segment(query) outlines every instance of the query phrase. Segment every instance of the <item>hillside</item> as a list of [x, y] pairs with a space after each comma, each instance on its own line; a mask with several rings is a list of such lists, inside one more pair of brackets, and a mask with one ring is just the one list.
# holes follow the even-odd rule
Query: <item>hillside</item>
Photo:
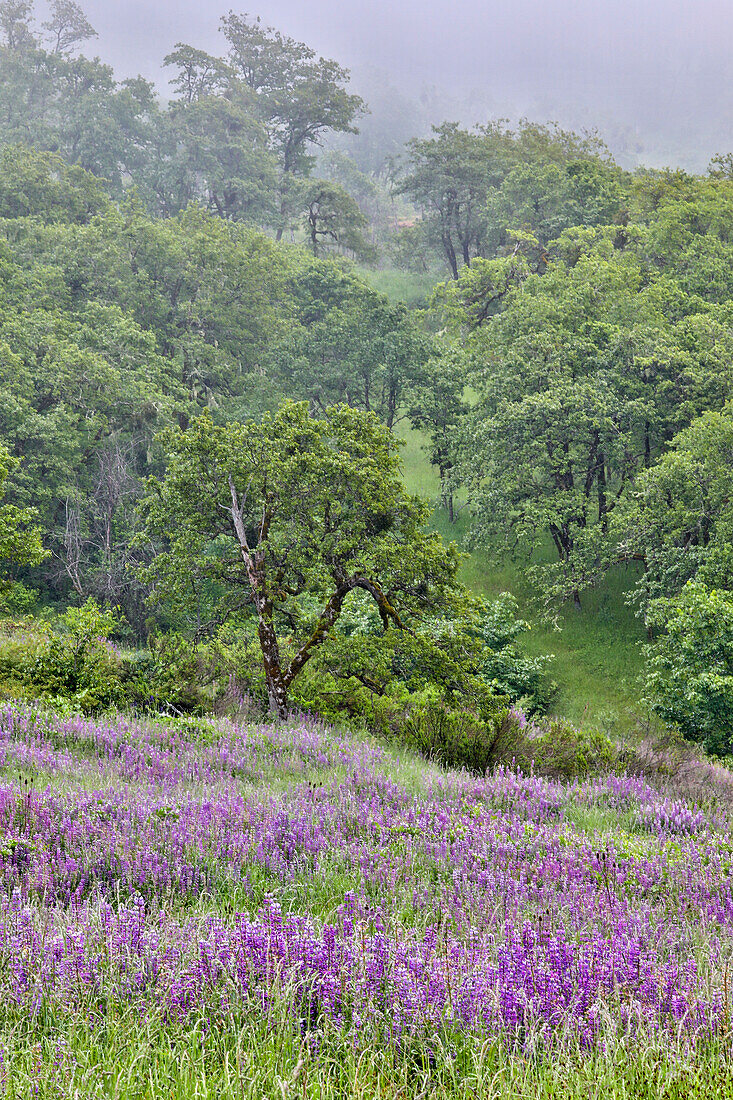
[[[610, 1097], [676, 1095], [725, 1095], [717, 1067], [719, 1037], [727, 1025], [725, 951], [727, 859], [730, 831], [727, 775], [672, 745], [625, 749], [578, 735], [564, 724], [540, 729], [514, 711], [492, 770], [454, 771], [407, 748], [406, 727], [390, 743], [308, 720], [256, 726], [239, 719], [135, 717], [109, 709], [97, 719], [72, 713], [79, 706], [98, 708], [131, 658], [99, 638], [105, 617], [87, 605], [67, 613], [66, 634], [46, 649], [41, 623], [29, 628], [30, 667], [63, 669], [65, 660], [88, 661], [89, 686], [53, 708], [8, 702], [0, 710], [0, 868], [6, 885], [0, 913], [6, 962], [0, 978], [5, 1082], [10, 1096], [79, 1094], [103, 1097], [385, 1097], [507, 1097], [584, 1096], [596, 1085]], [[587, 608], [555, 671], [563, 689], [556, 705], [616, 734], [625, 730], [585, 702], [591, 677], [593, 609]], [[475, 592], [493, 596], [508, 584], [529, 601], [519, 572], [472, 555], [462, 573]], [[410, 433], [403, 451], [408, 486], [429, 498], [436, 492], [417, 434]], [[8, 622], [3, 659], [6, 672], [25, 643], [24, 628]], [[163, 688], [187, 689], [179, 650]], [[538, 651], [565, 634], [537, 630], [531, 643]], [[450, 538], [455, 531], [438, 512], [430, 522]], [[584, 662], [580, 683], [567, 682], [578, 654]], [[629, 1038], [643, 1044], [644, 1060], [628, 1055]], [[682, 923], [664, 923], [677, 906], [687, 914]], [[699, 932], [699, 899], [705, 899], [705, 932]], [[608, 706], [620, 714], [617, 682]]]
[[[495, 556], [485, 549], [466, 549], [466, 540], [469, 530], [469, 518], [465, 510], [452, 525], [445, 510], [440, 507], [438, 478], [427, 457], [425, 435], [403, 423], [398, 427], [406, 486], [413, 492], [421, 493], [436, 506], [431, 522], [446, 541], [455, 540], [466, 556], [460, 575], [475, 594], [491, 598], [508, 590], [518, 599], [522, 615], [534, 624], [522, 642], [527, 653], [555, 655], [549, 671], [559, 687], [550, 710], [580, 725], [593, 724], [613, 735], [624, 735], [646, 716], [640, 701], [641, 647], [647, 635], [641, 622], [625, 598], [640, 567], [635, 563], [618, 567], [605, 576], [599, 585], [586, 595], [580, 612], [569, 606], [557, 606], [554, 621], [548, 624], [536, 615], [541, 596], [526, 576], [527, 557], [514, 558], [501, 546]], [[550, 548], [541, 546], [531, 560], [551, 559]]]
[[[640, 165], [636, 138], [617, 134], [618, 162], [600, 132], [494, 112], [480, 88], [470, 122], [436, 91], [405, 100], [396, 71], [353, 86], [348, 67], [255, 13], [223, 13], [214, 54], [186, 36], [160, 55], [157, 81], [118, 74], [96, 54], [97, 32], [76, 0], [0, 1], [0, 1100], [733, 1100], [733, 154], [722, 147], [703, 172]], [[171, 26], [164, 5], [135, 18]]]
[[648, 774], [591, 776], [568, 784], [503, 769], [484, 777], [440, 769], [410, 754], [303, 720], [279, 727], [199, 720], [62, 719], [42, 710], [3, 705], [0, 711], [0, 748], [4, 772], [0, 787], [3, 967], [0, 976], [4, 1083], [8, 1096], [172, 1097], [452, 1097], [629, 1096], [731, 1096], [725, 1060], [730, 1030], [727, 941], [730, 933], [730, 780], [727, 773], [672, 756], [635, 758]]

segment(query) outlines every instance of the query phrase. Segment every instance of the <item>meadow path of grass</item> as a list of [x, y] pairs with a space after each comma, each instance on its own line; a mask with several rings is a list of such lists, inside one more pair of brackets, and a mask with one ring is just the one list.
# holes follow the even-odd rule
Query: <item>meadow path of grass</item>
[[[570, 606], [558, 609], [557, 627], [538, 622], [522, 641], [531, 654], [554, 653], [552, 674], [560, 687], [552, 709], [576, 724], [595, 724], [610, 734], [622, 734], [643, 717], [638, 677], [641, 669], [641, 645], [645, 639], [644, 627], [624, 600], [636, 567], [621, 566], [596, 590], [584, 595], [583, 608], [579, 613]], [[506, 555], [497, 562], [487, 551], [473, 550], [465, 561], [462, 571], [464, 581], [475, 593], [491, 597], [508, 590], [518, 599], [522, 614], [534, 622], [537, 617], [533, 604], [535, 592], [526, 575], [526, 562]], [[419, 493], [438, 503], [439, 480], [427, 458], [421, 433], [402, 422], [396, 432], [403, 441], [402, 458], [406, 485], [411, 492]], [[444, 509], [437, 506], [432, 522], [446, 540], [455, 540], [462, 549], [468, 525], [465, 512], [451, 525]], [[550, 559], [551, 549], [548, 545], [536, 558], [541, 562], [543, 552]]]

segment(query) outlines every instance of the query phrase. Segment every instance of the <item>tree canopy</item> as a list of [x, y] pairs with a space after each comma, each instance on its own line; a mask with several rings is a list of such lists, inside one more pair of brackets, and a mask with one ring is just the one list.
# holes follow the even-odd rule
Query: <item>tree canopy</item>
[[[45, 555], [41, 540], [42, 536], [41, 530], [35, 523], [36, 515], [33, 509], [19, 507], [10, 503], [2, 503], [0, 507], [0, 588], [7, 583], [7, 578], [4, 574], [9, 564], [35, 564], [42, 560]], [[0, 445], [0, 501], [4, 497], [7, 479], [9, 474], [17, 464], [11, 457], [6, 448]]]
[[409, 197], [421, 213], [420, 230], [447, 263], [452, 277], [457, 280], [460, 268], [469, 267], [477, 257], [494, 258], [509, 244], [513, 230], [533, 234], [542, 250], [566, 228], [576, 225], [601, 225], [622, 222], [626, 216], [623, 175], [612, 162], [603, 143], [593, 134], [580, 135], [554, 127], [539, 126], [523, 120], [515, 131], [501, 120], [469, 131], [452, 122], [433, 127], [432, 136], [409, 141], [406, 160], [398, 177], [396, 191]]
[[255, 417], [287, 395], [308, 399], [314, 411], [339, 401], [377, 412], [391, 425], [406, 411], [410, 381], [426, 355], [425, 342], [414, 319], [340, 264], [276, 242], [256, 230], [193, 206], [172, 218], [153, 218], [135, 196], [117, 205], [93, 176], [51, 154], [12, 147], [0, 154], [0, 259], [0, 436], [18, 460], [7, 485], [14, 505], [37, 508], [51, 556], [31, 580], [62, 596], [68, 592], [110, 600], [124, 608], [137, 632], [144, 632], [145, 614], [140, 587], [131, 575], [134, 506], [144, 477], [156, 468], [151, 439], [168, 424], [184, 425], [205, 407], [222, 420]]
[[732, 395], [733, 330], [727, 305], [718, 305], [714, 283], [708, 300], [687, 291], [659, 253], [650, 257], [649, 240], [659, 249], [657, 226], [566, 229], [554, 244], [540, 273], [513, 260], [482, 261], [464, 274], [441, 302], [478, 396], [462, 430], [460, 478], [471, 490], [475, 515], [474, 536], [533, 549], [546, 534], [553, 542], [558, 564], [541, 569], [542, 582], [548, 595], [580, 599], [580, 592], [620, 558], [612, 521], [640, 474], [665, 453], [673, 437], [706, 409], [721, 408]]
[[[141, 77], [121, 81], [110, 67], [83, 52], [96, 33], [75, 0], [52, 0], [42, 22], [30, 0], [0, 0], [0, 469], [4, 499], [3, 567], [54, 606], [97, 600], [138, 640], [180, 628], [190, 646], [213, 632], [212, 648], [259, 637], [271, 706], [337, 699], [363, 718], [368, 706], [401, 707], [401, 691], [462, 695], [478, 713], [488, 696], [542, 695], [531, 660], [523, 665], [513, 639], [524, 623], [509, 596], [490, 608], [469, 599], [457, 581], [456, 555], [424, 530], [429, 508], [404, 493], [392, 432], [412, 424], [410, 438], [435, 467], [443, 521], [498, 557], [525, 555], [528, 585], [551, 618], [618, 567], [628, 570], [629, 596], [650, 632], [650, 667], [694, 680], [694, 633], [717, 606], [723, 625], [733, 587], [729, 435], [733, 392], [733, 175], [729, 153], [714, 158], [708, 173], [620, 168], [596, 133], [497, 119], [470, 128], [448, 120], [427, 131], [428, 100], [418, 111], [397, 98], [358, 140], [355, 131], [366, 109], [343, 66], [249, 15], [227, 14], [218, 55], [179, 42], [165, 60], [172, 90], [169, 102]], [[649, 680], [652, 706], [687, 730], [713, 717], [712, 694], [673, 720], [661, 674]], [[420, 273], [416, 278], [358, 266], [395, 262]], [[410, 309], [393, 289], [414, 283]], [[225, 619], [233, 636], [215, 633]]]
[[194, 421], [186, 432], [169, 433], [163, 438], [168, 462], [164, 477], [150, 481], [145, 501], [146, 534], [163, 545], [146, 572], [157, 593], [186, 608], [206, 594], [214, 620], [249, 609], [255, 617], [271, 710], [284, 716], [288, 708], [288, 688], [332, 631], [350, 594], [360, 589], [376, 604], [384, 632], [408, 630], [422, 617], [459, 600], [456, 552], [423, 528], [429, 511], [424, 500], [407, 495], [400, 479], [396, 444], [374, 415], [341, 406], [330, 407], [320, 420], [309, 416], [307, 404], [289, 403], [258, 421], [217, 427], [207, 415]]

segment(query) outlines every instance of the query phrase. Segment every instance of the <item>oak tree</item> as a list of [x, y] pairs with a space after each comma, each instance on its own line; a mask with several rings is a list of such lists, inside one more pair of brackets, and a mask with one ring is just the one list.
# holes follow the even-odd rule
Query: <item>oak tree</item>
[[158, 599], [183, 609], [207, 589], [214, 622], [249, 610], [255, 618], [271, 711], [283, 717], [288, 713], [288, 689], [332, 631], [351, 593], [363, 591], [377, 607], [383, 631], [402, 630], [459, 596], [457, 551], [445, 547], [438, 535], [424, 531], [429, 509], [425, 501], [407, 494], [401, 481], [396, 441], [374, 415], [340, 405], [327, 409], [321, 419], [310, 418], [306, 403], [285, 402], [276, 413], [255, 421], [217, 425], [207, 413], [194, 421], [186, 432], [169, 432], [162, 437], [168, 460], [164, 477], [151, 480], [143, 506], [147, 537], [159, 543], [159, 552], [145, 574]]

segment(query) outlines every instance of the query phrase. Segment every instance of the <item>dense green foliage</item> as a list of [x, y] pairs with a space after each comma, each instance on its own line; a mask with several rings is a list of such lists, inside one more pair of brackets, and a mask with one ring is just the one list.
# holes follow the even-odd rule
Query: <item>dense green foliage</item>
[[653, 602], [649, 617], [649, 622], [664, 629], [664, 633], [654, 644], [647, 647], [648, 660], [647, 687], [653, 707], [660, 716], [678, 727], [689, 740], [699, 742], [710, 752], [728, 756], [733, 746], [733, 593], [725, 590], [710, 590], [703, 584], [689, 581], [677, 597]]
[[[40, 582], [61, 596], [70, 590], [121, 605], [137, 633], [142, 632], [145, 615], [138, 586], [127, 566], [133, 563], [134, 506], [144, 476], [154, 468], [152, 441], [157, 431], [172, 423], [187, 424], [192, 414], [208, 406], [224, 419], [257, 415], [284, 394], [307, 397], [317, 409], [346, 398], [393, 421], [405, 404], [404, 385], [422, 356], [422, 340], [404, 309], [393, 307], [353, 275], [334, 264], [317, 261], [239, 225], [226, 224], [194, 207], [172, 220], [152, 220], [132, 199], [120, 209], [95, 190], [95, 180], [47, 155], [12, 151], [0, 162], [0, 189], [7, 215], [0, 229], [3, 252], [0, 383], [0, 434], [20, 461], [11, 480], [15, 504], [37, 508], [52, 556]], [[15, 191], [19, 160], [34, 179], [35, 189], [24, 188], [22, 205]], [[95, 212], [86, 199], [91, 191], [100, 207]], [[354, 386], [353, 367], [358, 364], [359, 384]]]
[[[378, 611], [383, 631], [406, 629], [410, 620], [459, 606], [463, 595], [456, 584], [457, 558], [454, 548], [445, 549], [439, 536], [423, 531], [428, 510], [423, 500], [407, 497], [400, 481], [395, 442], [374, 415], [341, 405], [330, 408], [322, 420], [310, 416], [307, 405], [290, 402], [260, 420], [217, 427], [206, 414], [183, 431], [166, 437], [167, 469], [164, 480], [151, 482], [143, 506], [146, 537], [159, 541], [161, 548], [145, 573], [159, 599], [167, 600], [178, 610], [195, 614], [198, 623], [221, 622], [237, 612], [253, 612], [262, 653], [270, 709], [284, 717], [288, 710], [287, 691], [319, 646], [324, 644], [350, 596], [358, 590], [371, 598]], [[285, 638], [293, 655], [285, 655]]]
[[[5, 903], [5, 938], [29, 936], [31, 906], [77, 920], [93, 883], [90, 919], [105, 926], [90, 960], [109, 956], [118, 919], [156, 961], [143, 974], [124, 940], [111, 994], [84, 972], [78, 927], [46, 951], [53, 929], [44, 916], [34, 934], [73, 996], [54, 1005], [27, 985], [27, 938], [5, 977], [38, 1014], [4, 1006], [0, 1082], [41, 1080], [49, 1094], [94, 1080], [98, 1095], [455, 1096], [724, 1095], [729, 1051], [728, 965], [718, 926], [729, 868], [729, 772], [695, 754], [733, 758], [733, 177], [730, 154], [715, 158], [705, 178], [670, 170], [623, 172], [598, 136], [523, 121], [425, 127], [395, 95], [372, 125], [345, 69], [249, 15], [225, 15], [221, 57], [180, 42], [164, 61], [173, 87], [169, 103], [143, 78], [119, 81], [109, 67], [79, 52], [96, 34], [75, 0], [53, 0], [39, 29], [31, 0], [0, 0], [0, 693], [5, 768], [21, 768], [19, 795], [7, 787], [0, 852], [7, 881], [24, 883]], [[383, 952], [385, 926], [410, 957], [400, 979], [374, 968], [374, 1020], [330, 1016], [277, 966], [235, 1000], [208, 948], [240, 907], [252, 911], [275, 894], [342, 937], [362, 904], [353, 975], [366, 977], [365, 934]], [[465, 1011], [479, 984], [458, 966], [484, 935], [492, 955], [514, 927], [504, 966], [529, 951], [522, 995], [502, 1007], [498, 969], [485, 988], [487, 1010], [504, 1012], [510, 1027], [467, 1037]], [[414, 1002], [433, 1024], [394, 1043], [389, 998], [428, 950], [436, 965]], [[190, 951], [198, 969], [181, 975], [182, 1000], [139, 1017], [129, 1008]], [[675, 982], [699, 982], [711, 1014], [695, 1018], [692, 1000], [671, 1020]], [[644, 986], [642, 931], [674, 932]], [[102, 774], [131, 824], [123, 839], [94, 789]], [[183, 1008], [199, 978], [217, 994], [188, 1028]], [[655, 1048], [640, 1014], [642, 996], [670, 1029]], [[604, 976], [592, 1007], [569, 985], [594, 971]], [[688, 918], [702, 906], [714, 936], [698, 940], [697, 919], [668, 923], [681, 900]], [[193, 920], [157, 955], [161, 932], [189, 907]], [[33, 779], [48, 772], [47, 804], [35, 817]], [[47, 892], [57, 872], [69, 882], [68, 905]], [[552, 1045], [576, 1010], [589, 1025]], [[141, 864], [125, 863], [138, 835], [151, 844]], [[263, 944], [283, 914], [273, 901]], [[640, 1034], [654, 1056], [630, 1057]], [[74, 765], [80, 809], [66, 796]], [[582, 641], [584, 667], [566, 691]], [[77, 865], [68, 836], [86, 845]], [[184, 831], [200, 811], [202, 831]], [[41, 832], [58, 817], [65, 832]]]
[[[283, 576], [267, 590], [282, 672], [296, 704], [389, 730], [440, 705], [452, 721], [492, 722], [502, 699], [545, 710], [553, 697], [541, 652], [517, 647], [525, 623], [508, 595], [486, 606], [472, 601], [457, 581], [455, 553], [446, 549], [437, 582], [438, 541], [424, 534], [428, 513], [401, 490], [396, 452], [382, 431], [410, 424], [422, 435], [449, 522], [470, 513], [470, 540], [499, 557], [524, 554], [524, 571], [551, 621], [567, 599], [577, 605], [621, 563], [636, 563], [629, 597], [662, 648], [675, 620], [683, 649], [668, 657], [685, 685], [685, 646], [695, 647], [692, 620], [673, 618], [688, 581], [726, 601], [733, 588], [728, 482], [733, 321], [731, 299], [733, 183], [726, 156], [717, 157], [705, 178], [672, 171], [623, 172], [598, 137], [530, 123], [491, 122], [470, 131], [450, 122], [380, 153], [365, 138], [355, 159], [328, 136], [352, 134], [366, 106], [348, 87], [348, 71], [256, 19], [231, 13], [222, 20], [222, 57], [179, 43], [166, 60], [174, 92], [166, 104], [143, 79], [118, 82], [110, 68], [79, 53], [95, 33], [76, 3], [58, 1], [39, 30], [30, 3], [0, 3], [0, 442], [2, 446], [4, 607], [19, 616], [39, 602], [61, 610], [89, 599], [117, 612], [119, 641], [163, 645], [169, 631], [193, 648], [177, 689], [154, 654], [113, 672], [125, 697], [198, 707], [213, 703], [233, 669], [258, 704], [274, 694], [255, 647], [256, 593], [230, 554], [218, 487], [207, 501], [205, 447], [230, 445], [237, 501], [265, 470], [273, 488], [283, 470], [280, 432], [297, 406], [302, 467], [279, 484], [282, 528], [271, 545]], [[322, 618], [339, 584], [332, 562], [316, 569], [326, 514], [349, 498], [367, 508], [347, 516], [352, 557], [337, 568], [405, 599], [410, 628], [388, 627], [351, 593], [327, 624]], [[372, 259], [386, 241], [415, 271], [451, 274], [422, 312], [387, 298], [334, 251]], [[680, 717], [651, 671], [646, 694], [653, 709], [720, 752], [728, 747], [710, 703], [696, 702], [693, 717]], [[345, 467], [337, 477], [320, 427], [339, 419]], [[402, 525], [394, 559], [367, 556]], [[17, 682], [52, 691], [26, 668]], [[204, 662], [208, 687], [202, 695], [191, 688]], [[388, 178], [396, 205], [385, 216]]]
[[[1, 504], [0, 509], [0, 564], [5, 565], [12, 563], [31, 565], [41, 561], [44, 557], [40, 529], [32, 523], [36, 515], [32, 509], [19, 507], [12, 504]], [[5, 447], [0, 444], [0, 501], [4, 495], [6, 481], [11, 471], [18, 465], [17, 461], [12, 459]], [[8, 582], [0, 572], [0, 585], [7, 586]], [[0, 586], [0, 595], [4, 591]]]
[[513, 230], [528, 228], [535, 234], [540, 252], [566, 228], [577, 225], [607, 225], [623, 221], [626, 215], [622, 174], [613, 164], [603, 143], [593, 135], [582, 136], [556, 128], [540, 126], [523, 120], [516, 131], [499, 121], [470, 132], [448, 123], [433, 128], [433, 137], [408, 142], [407, 163], [397, 191], [409, 196], [423, 214], [413, 244], [420, 242], [440, 255], [454, 278], [477, 257], [495, 257], [511, 242]]
[[[118, 82], [110, 66], [78, 54], [79, 48], [96, 33], [74, 0], [54, 0], [51, 21], [36, 29], [32, 2], [4, 0], [0, 8], [0, 109], [4, 145], [29, 145], [59, 153], [65, 160], [107, 180], [115, 197], [121, 197], [129, 180], [133, 180], [151, 211], [173, 217], [195, 200], [221, 217], [274, 228], [279, 238], [307, 206], [303, 186], [314, 164], [313, 149], [327, 132], [352, 131], [363, 102], [347, 90], [348, 72], [333, 61], [317, 58], [314, 51], [253, 19], [230, 12], [220, 23], [229, 52], [216, 58], [180, 42], [164, 62], [173, 72], [174, 99], [162, 106], [151, 83], [139, 77]], [[347, 210], [345, 224], [355, 217]]]

